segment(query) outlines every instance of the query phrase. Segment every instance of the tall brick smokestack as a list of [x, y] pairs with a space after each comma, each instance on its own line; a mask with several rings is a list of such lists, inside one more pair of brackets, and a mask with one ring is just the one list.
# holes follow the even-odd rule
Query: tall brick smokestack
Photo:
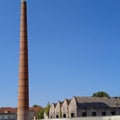
[[18, 89], [18, 103], [17, 116], [17, 120], [29, 120], [29, 84], [28, 67], [28, 48], [27, 31], [27, 4], [26, 0], [21, 0], [21, 8], [20, 25], [20, 50], [19, 67], [19, 72]]

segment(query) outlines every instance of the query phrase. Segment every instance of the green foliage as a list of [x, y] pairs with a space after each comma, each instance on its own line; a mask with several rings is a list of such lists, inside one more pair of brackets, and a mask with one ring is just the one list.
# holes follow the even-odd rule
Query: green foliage
[[109, 94], [103, 91], [98, 91], [97, 93], [93, 93], [92, 97], [110, 97]]
[[35, 104], [34, 103], [33, 107], [39, 107], [39, 105]]
[[48, 117], [49, 117], [50, 104], [49, 101], [47, 105], [45, 108], [45, 112]]
[[40, 109], [36, 116], [37, 119], [44, 119], [44, 109]]

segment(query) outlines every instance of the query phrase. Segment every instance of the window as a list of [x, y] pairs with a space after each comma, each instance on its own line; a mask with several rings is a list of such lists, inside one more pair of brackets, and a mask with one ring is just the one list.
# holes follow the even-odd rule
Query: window
[[66, 114], [63, 114], [63, 118], [66, 118]]
[[83, 117], [87, 116], [86, 112], [82, 112], [82, 115]]
[[102, 112], [102, 116], [106, 116], [106, 112]]
[[75, 117], [75, 114], [73, 113], [71, 113], [71, 118]]
[[0, 119], [2, 119], [2, 115], [0, 115]]
[[92, 116], [96, 116], [96, 112], [92, 112]]
[[111, 115], [115, 115], [115, 112], [113, 111], [112, 110]]
[[4, 119], [8, 119], [8, 116], [6, 115], [5, 114]]
[[59, 118], [59, 115], [56, 115], [56, 118]]

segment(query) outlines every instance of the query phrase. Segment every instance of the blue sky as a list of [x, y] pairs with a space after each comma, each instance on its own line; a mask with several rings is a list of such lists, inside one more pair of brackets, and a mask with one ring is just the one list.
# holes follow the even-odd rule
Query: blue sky
[[[95, 92], [100, 91], [104, 91], [108, 93], [112, 96], [120, 96], [120, 91], [119, 87], [120, 83], [120, 0], [27, 0], [28, 4], [28, 21], [29, 55], [29, 73], [30, 107], [34, 104], [38, 104], [44, 106], [49, 102], [56, 102], [59, 100], [63, 100], [66, 98], [71, 98], [74, 96], [91, 96]], [[17, 106], [18, 65], [19, 63], [19, 34], [20, 12], [20, 0], [0, 0], [0, 57], [1, 55], [0, 64], [0, 106]]]

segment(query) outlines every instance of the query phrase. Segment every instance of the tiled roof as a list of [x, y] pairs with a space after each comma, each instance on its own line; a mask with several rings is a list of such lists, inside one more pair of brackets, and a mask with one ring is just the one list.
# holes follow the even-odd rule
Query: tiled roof
[[2, 107], [1, 109], [0, 107], [0, 113], [16, 113], [17, 112], [17, 108], [6, 107]]
[[[3, 107], [1, 108], [0, 109], [0, 113], [16, 113], [17, 112], [17, 108], [7, 107]], [[30, 111], [34, 111], [36, 113], [43, 107], [38, 107], [40, 106], [36, 107], [30, 107], [29, 109]]]
[[30, 107], [29, 109], [30, 111], [34, 111], [36, 113], [41, 109], [43, 108], [39, 106], [35, 107]]
[[78, 108], [100, 108], [98, 107], [103, 108], [109, 108], [110, 107], [111, 108], [116, 107], [120, 107], [120, 99], [118, 98], [114, 98], [100, 97], [76, 97], [76, 101], [77, 101]]

